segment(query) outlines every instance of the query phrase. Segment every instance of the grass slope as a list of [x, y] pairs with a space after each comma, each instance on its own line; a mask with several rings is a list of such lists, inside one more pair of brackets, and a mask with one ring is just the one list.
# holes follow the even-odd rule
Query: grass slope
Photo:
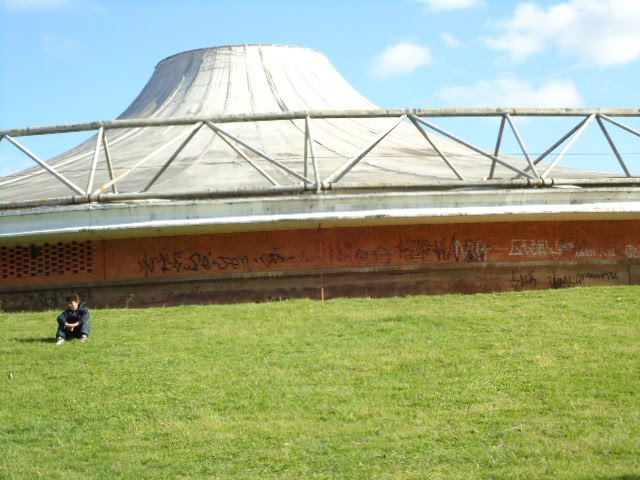
[[60, 347], [50, 342], [57, 312], [0, 314], [3, 335], [0, 341], [0, 478], [113, 478], [563, 478], [640, 479], [640, 288], [621, 287], [467, 296], [445, 296], [271, 303], [130, 310], [93, 310], [92, 337], [88, 343], [72, 341]]

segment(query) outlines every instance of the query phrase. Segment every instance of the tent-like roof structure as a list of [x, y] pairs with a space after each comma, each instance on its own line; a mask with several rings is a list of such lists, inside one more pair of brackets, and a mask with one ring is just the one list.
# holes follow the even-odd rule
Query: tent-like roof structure
[[[27, 242], [50, 238], [107, 238], [286, 228], [315, 228], [319, 225], [367, 225], [375, 223], [467, 221], [497, 221], [501, 218], [546, 218], [550, 215], [601, 215], [613, 212], [623, 216], [640, 210], [633, 194], [633, 207], [629, 202], [630, 189], [606, 190], [608, 178], [600, 173], [558, 167], [547, 158], [510, 158], [477, 149], [425, 120], [421, 109], [381, 110], [355, 90], [320, 52], [306, 48], [277, 45], [242, 45], [192, 50], [162, 60], [142, 92], [117, 120], [0, 131], [0, 140], [14, 144], [40, 165], [0, 179], [0, 242]], [[83, 143], [45, 163], [18, 141], [22, 136], [81, 131], [98, 133]], [[548, 152], [583, 130], [601, 112], [584, 111], [584, 119]], [[587, 179], [578, 189], [527, 188], [557, 186], [563, 178], [569, 186], [575, 178]], [[507, 121], [515, 132], [508, 113], [495, 111], [502, 119], [500, 137]], [[627, 178], [617, 178], [617, 185], [638, 185], [627, 171]]]
[[[160, 62], [145, 88], [113, 125], [119, 128], [106, 129], [96, 151], [96, 136], [47, 163], [66, 181], [58, 181], [49, 171], [36, 167], [0, 180], [0, 202], [63, 197], [80, 193], [129, 192], [187, 192], [309, 184], [314, 182], [385, 183], [409, 184], [437, 180], [478, 180], [488, 176], [492, 161], [441, 135], [432, 134], [425, 138], [425, 128], [413, 126], [407, 118], [367, 116], [361, 113], [378, 109], [345, 80], [322, 53], [306, 48], [275, 45], [240, 45], [195, 50], [177, 54]], [[515, 161], [516, 170], [496, 164], [495, 177], [514, 177], [518, 171], [526, 171], [527, 163]], [[313, 117], [311, 126], [295, 112], [341, 112], [339, 117]], [[554, 176], [576, 176], [570, 169], [554, 169]], [[121, 128], [131, 119], [147, 120], [132, 128]], [[171, 124], [170, 119], [180, 119], [179, 124]]]

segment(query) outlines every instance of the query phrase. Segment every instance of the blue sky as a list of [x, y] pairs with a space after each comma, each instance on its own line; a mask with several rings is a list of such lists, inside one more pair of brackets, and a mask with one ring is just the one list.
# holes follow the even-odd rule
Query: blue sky
[[[0, 0], [0, 129], [116, 118], [131, 103], [150, 77], [156, 64], [165, 57], [190, 49], [244, 43], [288, 44], [315, 48], [325, 53], [346, 79], [372, 101], [383, 108], [482, 107], [636, 107], [640, 102], [640, 28], [640, 0], [551, 0], [528, 2], [489, 0], [327, 0], [323, 2], [231, 0], [136, 1], [78, 0]], [[44, 159], [84, 139], [72, 135], [65, 138], [24, 138], [24, 142]], [[4, 141], [0, 143], [0, 176], [33, 163]], [[523, 131], [530, 130], [538, 137], [554, 128], [523, 121]], [[547, 147], [563, 133], [561, 127], [554, 139], [540, 140]], [[640, 148], [628, 147], [631, 155]], [[606, 144], [592, 148], [605, 150]]]

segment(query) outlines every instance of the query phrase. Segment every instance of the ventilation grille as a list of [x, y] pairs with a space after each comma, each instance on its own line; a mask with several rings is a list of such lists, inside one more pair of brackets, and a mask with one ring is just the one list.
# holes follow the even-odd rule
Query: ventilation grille
[[84, 242], [58, 243], [52, 244], [46, 243], [42, 245], [25, 245], [10, 247], [0, 247], [0, 279], [16, 278], [50, 276], [71, 275], [81, 273], [91, 273], [93, 265], [92, 256], [92, 245], [90, 240]]

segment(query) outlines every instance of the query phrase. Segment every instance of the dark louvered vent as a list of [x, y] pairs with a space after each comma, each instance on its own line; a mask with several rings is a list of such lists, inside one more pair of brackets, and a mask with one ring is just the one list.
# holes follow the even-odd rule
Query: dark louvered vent
[[2, 279], [16, 278], [50, 276], [71, 275], [81, 273], [91, 273], [93, 268], [92, 249], [91, 241], [75, 242], [67, 243], [47, 243], [40, 245], [31, 244], [8, 247], [0, 245], [0, 274]]

